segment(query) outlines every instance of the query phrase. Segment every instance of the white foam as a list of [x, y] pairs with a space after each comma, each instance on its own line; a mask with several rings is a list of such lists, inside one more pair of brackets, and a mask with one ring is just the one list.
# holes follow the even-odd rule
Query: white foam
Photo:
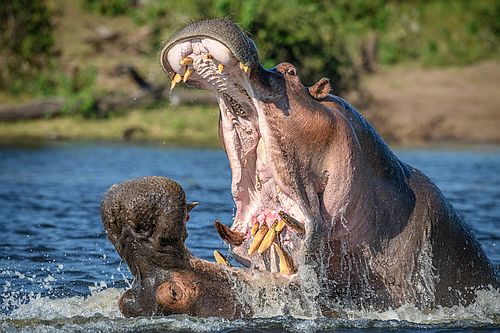
[[413, 305], [404, 305], [397, 308], [384, 311], [363, 310], [359, 311], [346, 311], [348, 318], [352, 320], [367, 319], [387, 321], [391, 320], [404, 321], [420, 324], [436, 324], [463, 321], [473, 321], [483, 323], [500, 324], [500, 290], [491, 288], [488, 290], [480, 290], [476, 292], [477, 296], [475, 302], [467, 306], [439, 307], [432, 310], [421, 310]]
[[[272, 303], [267, 298], [265, 309], [270, 312], [258, 312], [259, 319], [229, 321], [219, 318], [198, 318], [182, 315], [163, 317], [155, 317], [125, 318], [120, 314], [117, 302], [124, 289], [107, 288], [102, 284], [97, 284], [88, 297], [71, 297], [55, 299], [33, 295], [29, 302], [21, 305], [8, 316], [0, 317], [0, 331], [11, 332], [46, 332], [125, 331], [129, 332], [138, 330], [167, 331], [188, 330], [197, 332], [216, 331], [240, 328], [258, 328], [285, 329], [299, 332], [304, 331], [328, 330], [338, 328], [387, 327], [392, 329], [396, 328], [421, 327], [417, 325], [432, 325], [429, 327], [460, 327], [495, 326], [500, 324], [500, 291], [494, 289], [478, 291], [476, 301], [468, 306], [456, 306], [449, 308], [440, 307], [430, 311], [420, 310], [413, 306], [409, 305], [385, 311], [364, 310], [360, 311], [344, 310], [338, 319], [301, 317], [278, 317], [282, 311], [283, 304], [275, 299]], [[272, 309], [273, 302], [279, 309]], [[288, 304], [289, 308], [298, 304]]]
[[124, 290], [115, 288], [108, 288], [106, 289], [98, 289], [96, 292], [91, 290], [91, 294], [87, 297], [77, 296], [64, 298], [54, 299], [46, 297], [40, 297], [40, 294], [33, 295], [29, 300], [28, 303], [22, 304], [8, 316], [12, 319], [35, 319], [50, 320], [60, 318], [85, 317], [92, 317], [99, 315], [113, 319], [123, 317], [119, 311], [117, 303], [120, 296]]

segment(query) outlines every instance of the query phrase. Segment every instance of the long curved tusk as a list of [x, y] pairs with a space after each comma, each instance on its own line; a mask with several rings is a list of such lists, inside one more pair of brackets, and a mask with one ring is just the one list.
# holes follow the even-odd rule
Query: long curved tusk
[[240, 232], [233, 231], [228, 227], [223, 224], [217, 220], [216, 220], [214, 224], [220, 236], [223, 240], [224, 241], [232, 245], [239, 245], [244, 242], [245, 236], [243, 233], [238, 233]]
[[288, 275], [292, 275], [293, 274], [297, 271], [293, 263], [292, 259], [287, 252], [286, 252], [276, 243], [272, 244], [278, 255], [279, 259], [279, 265], [280, 273]]

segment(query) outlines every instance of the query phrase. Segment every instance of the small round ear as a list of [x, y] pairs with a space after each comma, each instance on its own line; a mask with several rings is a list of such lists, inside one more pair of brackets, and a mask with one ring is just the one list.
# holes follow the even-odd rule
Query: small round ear
[[327, 96], [330, 92], [332, 90], [329, 79], [327, 78], [321, 78], [317, 83], [310, 87], [309, 88], [309, 92], [314, 99], [319, 100], [327, 97]]

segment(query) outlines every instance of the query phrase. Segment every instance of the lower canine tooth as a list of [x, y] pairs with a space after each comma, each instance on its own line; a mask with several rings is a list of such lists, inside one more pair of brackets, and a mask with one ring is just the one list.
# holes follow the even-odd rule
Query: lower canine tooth
[[266, 235], [269, 229], [267, 225], [264, 222], [255, 235], [253, 240], [248, 250], [248, 255], [252, 255], [259, 247], [262, 241]]
[[217, 263], [225, 265], [229, 267], [231, 267], [230, 263], [229, 262], [225, 256], [221, 254], [218, 250], [214, 250], [214, 256]]
[[224, 66], [221, 62], [218, 66], [218, 71], [220, 75], [223, 71], [224, 67]]
[[265, 252], [272, 244], [275, 240], [277, 233], [275, 227], [277, 223], [276, 221], [270, 229], [269, 229], [264, 238], [259, 246], [258, 251], [259, 255]]
[[187, 68], [183, 78], [183, 82], [185, 83], [189, 78], [193, 72], [194, 70], [190, 68], [188, 68], [188, 70]]
[[215, 226], [219, 234], [224, 241], [232, 245], [236, 246], [242, 244], [245, 238], [245, 234], [234, 231], [233, 231], [228, 227], [216, 220], [215, 222]]
[[296, 273], [296, 269], [291, 258], [278, 244], [274, 243], [273, 242], [273, 246], [278, 255], [279, 259], [279, 265], [280, 273], [287, 275], [291, 275], [295, 273]]
[[284, 221], [287, 225], [293, 229], [298, 233], [302, 235], [305, 235], [305, 230], [304, 225], [291, 216], [286, 213], [282, 211], [277, 212], [279, 215]]

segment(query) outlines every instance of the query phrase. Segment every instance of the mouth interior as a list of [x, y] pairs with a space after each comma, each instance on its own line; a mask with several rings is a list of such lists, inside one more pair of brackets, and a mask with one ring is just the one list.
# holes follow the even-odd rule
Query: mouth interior
[[237, 233], [244, 239], [237, 244], [225, 239], [230, 245], [234, 258], [243, 265], [258, 269], [290, 275], [297, 271], [297, 265], [301, 263], [301, 249], [305, 233], [304, 223], [305, 217], [298, 204], [291, 199], [290, 190], [281, 186], [273, 162], [273, 156], [281, 151], [272, 148], [268, 138], [262, 136], [262, 132], [267, 123], [262, 111], [265, 106], [256, 96], [251, 82], [252, 69], [241, 63], [225, 45], [206, 36], [182, 41], [166, 47], [162, 53], [162, 64], [174, 83], [181, 80], [194, 87], [211, 90], [215, 93], [219, 104], [223, 142], [232, 172], [232, 192], [236, 207], [236, 214], [230, 231]]

